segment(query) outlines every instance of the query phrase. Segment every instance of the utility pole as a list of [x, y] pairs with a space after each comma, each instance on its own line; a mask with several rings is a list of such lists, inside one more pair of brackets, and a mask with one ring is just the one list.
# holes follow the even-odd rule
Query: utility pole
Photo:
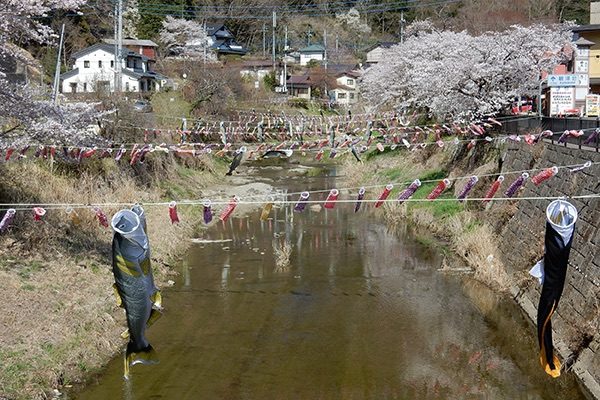
[[266, 57], [266, 25], [267, 24], [263, 23], [262, 31], [263, 39], [263, 59], [267, 58]]
[[401, 11], [400, 26], [400, 43], [403, 43], [404, 39], [404, 25], [405, 21], [404, 16], [404, 11]]
[[339, 38], [337, 34], [336, 33], [335, 48], [336, 53], [338, 53], [339, 49]]
[[117, 93], [118, 82], [117, 73], [117, 65], [119, 61], [118, 55], [118, 15], [117, 17], [118, 11], [118, 6], [116, 2], [114, 4], [114, 11], [113, 9], [114, 17], [114, 59], [113, 63], [114, 79], [113, 85], [114, 89], [112, 92]]
[[[207, 43], [206, 41], [203, 47], [203, 61], [204, 65], [206, 64], [207, 54]], [[206, 20], [204, 20], [203, 27], [203, 34], [206, 35]], [[205, 38], [206, 40], [206, 37]]]
[[284, 92], [287, 93], [287, 57], [286, 59], [287, 53], [288, 32], [288, 28], [286, 24], [285, 29], [284, 52]]
[[541, 120], [542, 120], [543, 116], [542, 109], [542, 93], [543, 95], [542, 87], [545, 82], [547, 85], [547, 79], [542, 79], [539, 84], [538, 97], [538, 101], [537, 105], [538, 109], [538, 119]]
[[275, 51], [276, 53], [275, 44], [275, 40], [276, 20], [276, 13], [277, 12], [273, 11], [272, 32], [272, 55], [273, 69], [275, 70], [276, 66]]
[[60, 42], [58, 52], [56, 67], [54, 79], [54, 84], [52, 96], [52, 103], [56, 104], [58, 96], [60, 80], [61, 58], [62, 49], [63, 45], [64, 37], [65, 24], [63, 22], [61, 30]]
[[324, 55], [324, 67], [326, 71], [327, 69], [327, 32], [325, 28], [324, 33], [323, 39], [324, 43], [324, 50], [325, 48]]
[[122, 42], [123, 38], [122, 33], [123, 21], [122, 17], [123, 11], [123, 0], [118, 0], [117, 7], [117, 21], [116, 40], [115, 47], [116, 45], [115, 66], [115, 93], [121, 93], [122, 89]]

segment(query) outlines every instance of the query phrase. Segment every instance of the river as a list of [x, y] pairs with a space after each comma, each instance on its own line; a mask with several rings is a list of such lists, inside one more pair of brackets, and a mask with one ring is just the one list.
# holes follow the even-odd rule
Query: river
[[[308, 207], [300, 213], [282, 207], [272, 211], [270, 221], [259, 221], [259, 211], [215, 225], [204, 232], [204, 239], [231, 241], [194, 244], [182, 264], [174, 286], [163, 290], [165, 311], [163, 318], [148, 330], [148, 338], [161, 357], [158, 366], [133, 366], [130, 382], [122, 380], [122, 357], [117, 357], [81, 391], [68, 394], [69, 399], [93, 400], [110, 399], [414, 399], [583, 399], [572, 374], [565, 373], [558, 379], [549, 378], [539, 365], [535, 328], [513, 302], [474, 281], [470, 275], [439, 272], [444, 255], [437, 246], [421, 246], [408, 226], [391, 233], [370, 210], [354, 213], [353, 205], [339, 204], [332, 210], [312, 210]], [[335, 187], [335, 168], [323, 177], [272, 180], [271, 184], [291, 191]], [[274, 250], [287, 242], [291, 249], [289, 266], [276, 266]], [[271, 170], [271, 178], [282, 178], [283, 171]]]

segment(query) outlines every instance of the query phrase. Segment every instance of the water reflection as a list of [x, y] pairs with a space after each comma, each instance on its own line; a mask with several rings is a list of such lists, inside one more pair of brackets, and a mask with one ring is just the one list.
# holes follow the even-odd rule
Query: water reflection
[[[418, 245], [408, 230], [394, 235], [363, 210], [355, 215], [352, 208], [338, 205], [332, 210], [293, 212], [290, 206], [275, 205], [268, 221], [259, 221], [260, 212], [213, 226], [206, 234], [207, 239], [234, 239], [227, 243], [212, 243], [192, 248], [176, 287], [165, 291], [166, 314], [148, 333], [159, 353], [161, 365], [134, 368], [129, 399], [163, 398], [168, 399], [389, 399], [581, 399], [569, 373], [557, 380], [548, 380], [538, 364], [534, 330], [517, 308], [465, 276], [438, 273], [441, 256]], [[101, 379], [75, 398], [86, 399], [110, 399], [123, 390], [121, 358], [113, 360]], [[291, 245], [288, 269], [277, 271], [273, 243]]]

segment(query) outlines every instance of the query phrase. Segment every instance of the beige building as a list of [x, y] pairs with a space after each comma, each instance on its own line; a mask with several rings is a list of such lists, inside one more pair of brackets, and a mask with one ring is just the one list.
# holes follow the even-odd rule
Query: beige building
[[399, 43], [395, 42], [381, 42], [376, 45], [372, 47], [367, 51], [367, 55], [366, 60], [367, 65], [371, 65], [376, 64], [384, 60], [390, 48]]

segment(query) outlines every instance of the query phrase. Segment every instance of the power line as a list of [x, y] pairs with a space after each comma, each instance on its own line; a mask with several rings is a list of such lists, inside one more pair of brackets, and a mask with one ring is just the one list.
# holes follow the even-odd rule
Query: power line
[[[221, 19], [234, 19], [263, 20], [271, 18], [270, 11], [277, 10], [284, 15], [297, 14], [312, 17], [329, 16], [336, 11], [347, 11], [348, 7], [340, 7], [328, 12], [317, 10], [315, 12], [298, 9], [294, 9], [288, 6], [284, 7], [278, 6], [265, 7], [265, 15], [247, 14], [238, 15], [220, 14], [209, 8], [203, 9], [202, 8], [196, 9], [191, 6], [184, 12], [184, 16], [193, 17], [198, 13], [204, 12], [212, 18]], [[414, 9], [451, 4], [460, 2], [462, 0], [434, 0], [428, 3], [404, 4], [393, 4], [389, 5], [379, 4], [372, 4], [361, 10], [363, 14], [379, 13], [389, 11], [393, 11]], [[175, 15], [181, 15], [181, 9], [173, 5], [163, 4], [153, 5], [142, 6], [138, 8], [139, 12], [146, 15], [162, 16]], [[249, 8], [242, 8], [241, 9], [246, 10]]]
[[[218, 10], [222, 9], [227, 11], [237, 9], [248, 10], [250, 7], [252, 10], [263, 9], [269, 13], [273, 10], [280, 11], [286, 9], [298, 10], [300, 12], [307, 9], [320, 9], [320, 5], [316, 4], [309, 4], [297, 6], [295, 7], [287, 5], [282, 6], [277, 4], [241, 6], [233, 4], [229, 6], [209, 5], [186, 6], [187, 9], [208, 10]], [[347, 1], [327, 2], [328, 10], [346, 10], [352, 8], [358, 9], [359, 10], [368, 7], [380, 7], [389, 5], [389, 3], [372, 3], [362, 6], [357, 7], [353, 5], [349, 6]], [[163, 7], [176, 8], [180, 5], [165, 3], [154, 3], [150, 4], [142, 5], [142, 7]], [[396, 6], [405, 7], [409, 7], [421, 4], [418, 0], [405, 0]]]

